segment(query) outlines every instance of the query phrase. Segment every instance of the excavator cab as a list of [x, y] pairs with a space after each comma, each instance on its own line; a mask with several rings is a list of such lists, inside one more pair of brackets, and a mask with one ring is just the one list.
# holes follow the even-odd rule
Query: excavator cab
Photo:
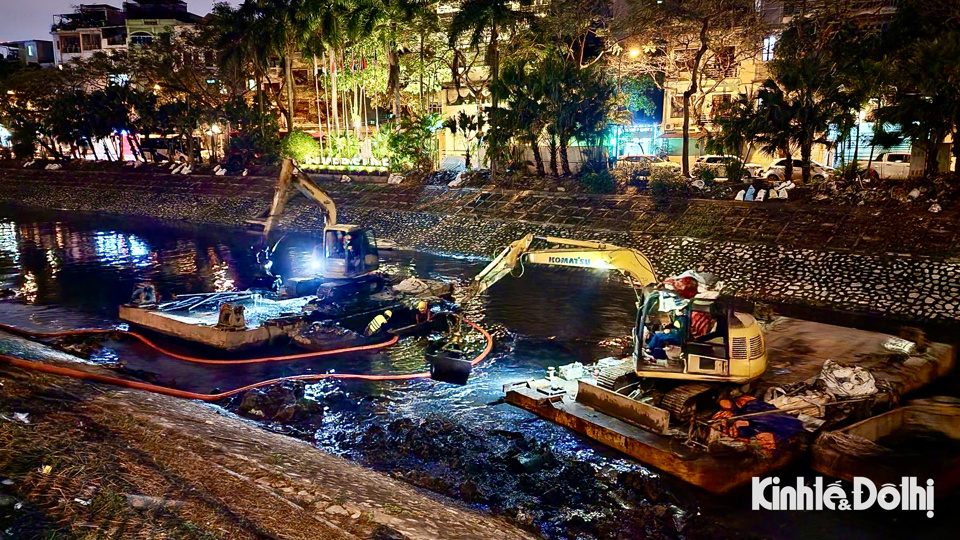
[[713, 299], [694, 298], [686, 301], [667, 291], [657, 291], [647, 297], [638, 321], [635, 352], [636, 374], [642, 377], [666, 378], [710, 381], [748, 382], [760, 376], [765, 371], [767, 360], [764, 341], [758, 322], [750, 315], [737, 312]]
[[324, 228], [323, 249], [323, 255], [320, 266], [319, 273], [328, 278], [337, 279], [349, 279], [365, 275], [375, 271], [379, 268], [379, 259], [375, 235], [372, 230], [351, 225], [331, 225]]
[[[278, 221], [294, 191], [298, 191], [309, 200], [321, 207], [325, 218], [322, 247], [319, 254], [315, 254], [315, 269], [321, 278], [330, 280], [330, 285], [343, 280], [355, 282], [354, 285], [363, 285], [369, 282], [382, 284], [382, 280], [365, 277], [379, 269], [379, 258], [376, 238], [371, 229], [339, 223], [336, 203], [308, 175], [296, 168], [292, 159], [282, 161], [281, 170], [271, 205], [263, 219], [250, 220], [251, 226], [262, 228], [262, 235], [265, 240]], [[363, 286], [353, 287], [353, 291], [365, 290]], [[337, 288], [346, 284], [336, 283]]]

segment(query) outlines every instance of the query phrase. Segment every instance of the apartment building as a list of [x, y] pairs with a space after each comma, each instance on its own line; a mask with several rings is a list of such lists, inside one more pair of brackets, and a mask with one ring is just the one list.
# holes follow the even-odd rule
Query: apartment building
[[119, 50], [126, 50], [128, 46], [148, 43], [162, 33], [193, 27], [202, 18], [187, 11], [187, 3], [182, 0], [137, 0], [123, 3], [122, 9], [106, 4], [84, 4], [77, 6], [74, 12], [54, 15], [52, 27], [54, 62], [60, 65], [79, 59], [86, 59], [99, 52], [110, 54]]
[[52, 65], [54, 60], [53, 53], [53, 45], [51, 41], [45, 40], [26, 40], [22, 41], [4, 42], [0, 43], [0, 60], [13, 61], [22, 62], [29, 65], [37, 65], [44, 67]]
[[[769, 76], [767, 65], [773, 58], [778, 36], [782, 29], [801, 13], [801, 9], [814, 9], [816, 1], [784, 0], [757, 0], [755, 5], [759, 15], [769, 33], [750, 49], [730, 47], [726, 48], [715, 47], [707, 52], [702, 75], [699, 81], [700, 91], [692, 98], [689, 135], [691, 140], [690, 149], [691, 161], [700, 155], [707, 153], [703, 143], [707, 134], [715, 128], [713, 120], [719, 105], [730, 101], [740, 95], [755, 96], [760, 86]], [[674, 161], [680, 161], [682, 152], [683, 94], [690, 86], [691, 71], [681, 71], [667, 74], [664, 86], [664, 100], [660, 148]], [[894, 0], [847, 0], [854, 14], [865, 24], [882, 24], [891, 18], [896, 9]], [[823, 145], [816, 145], [812, 157], [814, 161], [829, 165], [833, 163], [836, 150]], [[752, 148], [746, 160], [765, 165], [775, 159]], [[682, 65], [684, 57], [692, 57], [694, 50], [674, 50], [669, 53], [679, 58], [678, 64]], [[853, 143], [869, 147], [869, 142], [857, 141]], [[868, 132], [868, 125], [860, 131]], [[827, 3], [836, 0], [820, 0]]]

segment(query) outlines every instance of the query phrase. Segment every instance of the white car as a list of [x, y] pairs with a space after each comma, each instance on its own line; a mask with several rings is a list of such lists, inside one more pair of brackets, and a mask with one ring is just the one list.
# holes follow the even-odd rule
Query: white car
[[878, 155], [872, 160], [866, 159], [858, 160], [858, 165], [865, 169], [869, 166], [868, 175], [878, 179], [905, 179], [909, 178], [911, 157], [911, 153], [896, 153], [886, 152]]
[[[697, 158], [692, 167], [694, 176], [700, 170], [707, 169], [711, 169], [715, 171], [717, 176], [725, 179], [727, 176], [725, 163], [731, 160], [739, 160], [739, 156], [727, 155], [704, 155]], [[751, 178], [759, 178], [763, 171], [763, 166], [755, 163], [743, 163], [745, 174]]]
[[[763, 175], [769, 182], [781, 182], [785, 180], [785, 170], [786, 158], [780, 158], [771, 163], [767, 168]], [[827, 179], [833, 173], [834, 169], [811, 160], [811, 180], [818, 183]], [[789, 180], [802, 180], [802, 160], [797, 158], [793, 158], [793, 163], [792, 178]]]

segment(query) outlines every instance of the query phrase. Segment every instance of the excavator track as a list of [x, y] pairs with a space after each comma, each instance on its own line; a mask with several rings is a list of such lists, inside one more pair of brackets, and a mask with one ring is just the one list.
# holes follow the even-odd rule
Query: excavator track
[[716, 389], [716, 385], [707, 383], [692, 383], [678, 386], [667, 392], [661, 400], [660, 407], [669, 411], [677, 420], [686, 421], [690, 419], [695, 411], [698, 399], [706, 393]]
[[601, 370], [597, 377], [597, 386], [613, 391], [617, 391], [633, 382], [637, 380], [635, 369], [632, 362], [627, 361], [618, 365], [605, 368]]

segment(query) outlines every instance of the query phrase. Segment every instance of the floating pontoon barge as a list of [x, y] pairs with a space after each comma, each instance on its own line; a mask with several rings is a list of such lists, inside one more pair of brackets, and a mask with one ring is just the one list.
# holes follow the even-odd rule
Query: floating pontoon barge
[[[506, 401], [589, 437], [676, 477], [714, 493], [724, 493], [749, 482], [752, 477], [765, 475], [794, 461], [807, 450], [802, 444], [790, 444], [778, 449], [771, 458], [751, 454], [715, 455], [703, 449], [687, 446], [682, 438], [669, 435], [669, 413], [657, 407], [642, 405], [620, 393], [591, 391], [577, 400], [578, 391], [585, 385], [597, 385], [592, 378], [567, 381], [555, 377], [505, 385]], [[765, 331], [769, 362], [767, 371], [756, 384], [760, 393], [766, 388], [816, 379], [825, 361], [831, 359], [844, 365], [857, 365], [869, 369], [879, 384], [889, 387], [900, 396], [924, 386], [951, 369], [955, 361], [954, 347], [937, 343], [931, 344], [923, 355], [904, 357], [893, 354], [882, 346], [892, 337], [885, 334], [781, 317]]]

